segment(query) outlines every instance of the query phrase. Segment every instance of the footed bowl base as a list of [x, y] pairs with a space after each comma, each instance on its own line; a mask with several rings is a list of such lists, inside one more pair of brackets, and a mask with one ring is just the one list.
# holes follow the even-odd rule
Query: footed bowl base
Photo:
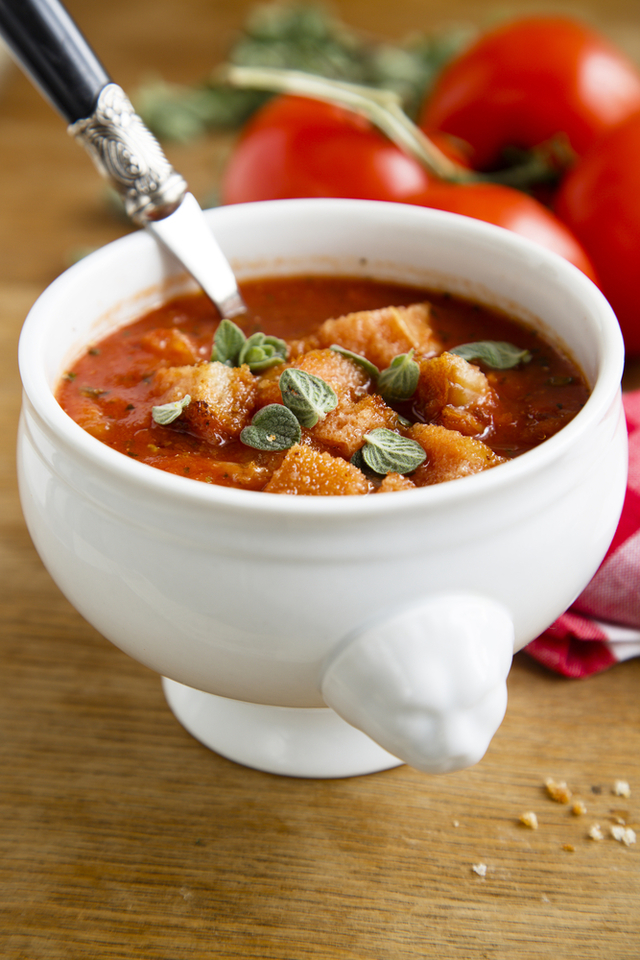
[[386, 751], [365, 734], [349, 724], [330, 708], [303, 708], [274, 706], [237, 701], [200, 691], [164, 677], [162, 681], [164, 693], [172, 712], [185, 729], [211, 750], [242, 765], [270, 773], [301, 778], [339, 778], [368, 774], [399, 766], [403, 762]]

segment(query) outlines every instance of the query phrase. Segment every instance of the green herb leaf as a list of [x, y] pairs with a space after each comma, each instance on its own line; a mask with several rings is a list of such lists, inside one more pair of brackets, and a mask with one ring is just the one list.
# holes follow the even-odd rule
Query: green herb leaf
[[420, 368], [413, 358], [414, 351], [410, 349], [408, 353], [398, 355], [392, 361], [389, 367], [382, 371], [378, 380], [378, 388], [383, 398], [389, 402], [396, 402], [408, 400], [414, 393], [418, 384]]
[[284, 405], [276, 403], [265, 406], [257, 412], [253, 418], [250, 426], [244, 428], [240, 435], [241, 442], [253, 448], [268, 451], [277, 451], [289, 448], [301, 440], [301, 428], [294, 414]]
[[168, 425], [178, 418], [191, 401], [191, 397], [188, 394], [179, 400], [161, 405], [152, 407], [152, 418], [154, 422], [160, 425]]
[[393, 432], [385, 428], [379, 428], [369, 432], [364, 436], [365, 444], [352, 458], [351, 462], [362, 469], [361, 462], [376, 474], [383, 475], [393, 472], [404, 474], [409, 474], [418, 468], [426, 459], [426, 454], [423, 448], [417, 442]]
[[479, 360], [492, 369], [511, 369], [522, 363], [528, 363], [532, 356], [528, 350], [519, 348], [510, 343], [501, 341], [478, 341], [465, 344], [452, 348], [449, 352], [463, 358], [468, 361]]
[[285, 341], [273, 336], [268, 336], [261, 332], [257, 332], [250, 336], [241, 347], [238, 357], [238, 366], [246, 362], [253, 373], [261, 372], [286, 360], [288, 351], [287, 345]]
[[377, 380], [379, 373], [378, 367], [371, 362], [365, 357], [359, 354], [349, 350], [337, 344], [331, 344], [330, 349], [351, 360], [363, 368], [373, 381]]
[[246, 342], [246, 336], [239, 327], [229, 319], [225, 318], [221, 322], [215, 332], [211, 361], [217, 361], [232, 367], [238, 365], [239, 354]]
[[297, 368], [287, 368], [280, 377], [279, 384], [283, 401], [293, 413], [301, 425], [308, 428], [313, 426], [337, 406], [338, 398], [332, 387], [322, 379]]

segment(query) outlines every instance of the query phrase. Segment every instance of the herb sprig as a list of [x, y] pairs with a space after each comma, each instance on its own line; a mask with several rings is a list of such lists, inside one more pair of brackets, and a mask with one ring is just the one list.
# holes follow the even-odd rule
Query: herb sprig
[[[441, 69], [472, 37], [475, 31], [466, 27], [450, 27], [442, 31], [412, 36], [397, 43], [374, 39], [347, 26], [319, 4], [274, 2], [260, 4], [251, 12], [226, 58], [230, 64], [247, 67], [266, 66], [306, 72], [330, 78], [392, 91], [398, 95], [410, 116], [416, 116], [419, 107]], [[271, 95], [259, 90], [232, 89], [211, 76], [198, 85], [187, 86], [155, 79], [139, 89], [134, 96], [137, 111], [157, 136], [187, 143], [203, 135], [207, 130], [240, 127]]]
[[152, 407], [152, 418], [155, 423], [165, 426], [171, 423], [177, 419], [191, 402], [191, 396], [187, 394], [179, 400]]
[[284, 404], [290, 409], [302, 426], [309, 428], [313, 427], [337, 406], [338, 398], [332, 387], [320, 378], [300, 369], [288, 368], [280, 375], [279, 384], [281, 393]]
[[281, 451], [289, 448], [301, 440], [301, 427], [295, 415], [285, 405], [274, 403], [266, 406], [258, 411], [253, 418], [250, 426], [245, 427], [240, 434], [240, 439], [242, 443], [253, 448], [266, 451]]
[[211, 360], [220, 362], [232, 367], [247, 364], [252, 373], [263, 372], [273, 366], [282, 363], [287, 360], [288, 348], [286, 343], [283, 339], [257, 332], [247, 337], [234, 321], [224, 318], [215, 331]]
[[413, 349], [406, 353], [396, 356], [388, 367], [380, 373], [378, 380], [378, 388], [383, 398], [389, 403], [407, 401], [414, 393], [418, 385], [420, 370], [418, 363], [413, 359], [414, 351]]
[[499, 341], [477, 341], [460, 345], [451, 349], [449, 352], [468, 361], [478, 360], [493, 369], [512, 369], [520, 364], [530, 362], [532, 355], [527, 349], [519, 348], [509, 342]]
[[426, 453], [419, 443], [385, 428], [377, 428], [364, 435], [364, 445], [354, 455], [351, 460], [352, 464], [365, 471], [369, 470], [380, 477], [392, 472], [402, 474], [409, 474], [415, 471], [426, 459]]

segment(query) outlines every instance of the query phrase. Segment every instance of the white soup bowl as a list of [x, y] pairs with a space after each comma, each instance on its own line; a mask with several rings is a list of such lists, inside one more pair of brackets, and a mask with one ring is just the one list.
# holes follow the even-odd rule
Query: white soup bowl
[[19, 349], [24, 398], [19, 434], [19, 479], [23, 511], [36, 548], [55, 582], [79, 612], [113, 644], [162, 675], [167, 701], [182, 724], [207, 746], [247, 766], [294, 776], [333, 777], [377, 771], [405, 762], [432, 773], [473, 765], [482, 757], [506, 710], [506, 679], [513, 654], [549, 626], [569, 606], [595, 573], [616, 530], [626, 486], [627, 447], [620, 391], [624, 349], [615, 317], [597, 288], [568, 262], [504, 230], [455, 215], [410, 206], [346, 200], [298, 200], [225, 207], [207, 212], [210, 224], [240, 279], [281, 274], [363, 275], [457, 293], [508, 311], [569, 350], [593, 389], [585, 408], [562, 431], [522, 457], [478, 475], [412, 491], [365, 497], [298, 497], [222, 488], [173, 475], [129, 459], [83, 431], [57, 404], [54, 391], [67, 367], [95, 340], [190, 286], [178, 263], [144, 232], [125, 237], [88, 256], [57, 279], [39, 298], [26, 320]]

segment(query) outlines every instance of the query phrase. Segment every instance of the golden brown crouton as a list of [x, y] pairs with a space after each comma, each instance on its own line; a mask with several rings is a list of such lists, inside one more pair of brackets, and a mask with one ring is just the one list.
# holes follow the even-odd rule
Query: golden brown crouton
[[396, 473], [388, 473], [385, 477], [375, 493], [382, 493], [415, 489], [415, 484], [406, 476]]
[[175, 366], [194, 364], [199, 358], [196, 346], [187, 334], [175, 328], [168, 329], [162, 328], [150, 331], [141, 338], [141, 345], [166, 361], [168, 365]]
[[482, 434], [490, 421], [489, 416], [485, 417], [484, 421], [472, 409], [468, 408], [446, 405], [441, 411], [437, 419], [438, 424], [445, 427], [450, 430], [455, 430], [467, 436], [477, 436]]
[[269, 493], [316, 496], [366, 494], [372, 489], [372, 485], [360, 470], [344, 460], [315, 450], [307, 446], [296, 444], [289, 449], [281, 465], [274, 473], [264, 490]]
[[351, 351], [362, 355], [382, 370], [389, 366], [394, 357], [414, 349], [418, 357], [442, 351], [442, 345], [429, 324], [430, 307], [427, 302], [404, 307], [389, 307], [376, 310], [357, 312], [325, 321], [316, 333], [315, 339], [320, 347], [329, 347], [333, 344], [338, 344]]
[[[450, 407], [463, 410], [473, 418], [479, 414], [485, 406], [489, 406], [493, 397], [493, 392], [485, 375], [478, 367], [451, 353], [445, 352], [438, 357], [419, 360], [420, 374], [416, 393], [417, 405], [426, 421], [441, 421], [445, 408]], [[466, 418], [458, 417], [458, 424], [462, 424]], [[477, 429], [464, 432], [478, 432]]]
[[417, 487], [439, 483], [478, 473], [505, 462], [504, 458], [497, 455], [485, 444], [481, 441], [438, 425], [416, 424], [406, 433], [410, 438], [418, 442], [427, 454], [427, 459], [410, 477]]
[[110, 424], [109, 420], [96, 404], [89, 399], [83, 397], [79, 404], [75, 409], [74, 414], [74, 419], [83, 429], [96, 438], [104, 442], [108, 442], [108, 435], [110, 428]]
[[340, 400], [344, 399], [355, 400], [365, 394], [369, 378], [365, 371], [356, 363], [331, 349], [320, 349], [309, 351], [300, 357], [291, 365], [321, 379], [331, 386]]
[[179, 400], [187, 394], [191, 397], [191, 402], [174, 423], [177, 428], [185, 428], [196, 435], [214, 443], [238, 437], [245, 426], [250, 422], [254, 409], [257, 391], [256, 380], [246, 365], [234, 369], [218, 362], [206, 362], [191, 366], [172, 367], [156, 372], [154, 386], [158, 396], [158, 405]]
[[311, 437], [348, 459], [363, 445], [365, 433], [377, 428], [395, 429], [398, 419], [397, 415], [378, 394], [365, 396], [355, 403], [343, 399], [336, 409], [327, 414], [324, 420], [320, 421], [307, 432]]

